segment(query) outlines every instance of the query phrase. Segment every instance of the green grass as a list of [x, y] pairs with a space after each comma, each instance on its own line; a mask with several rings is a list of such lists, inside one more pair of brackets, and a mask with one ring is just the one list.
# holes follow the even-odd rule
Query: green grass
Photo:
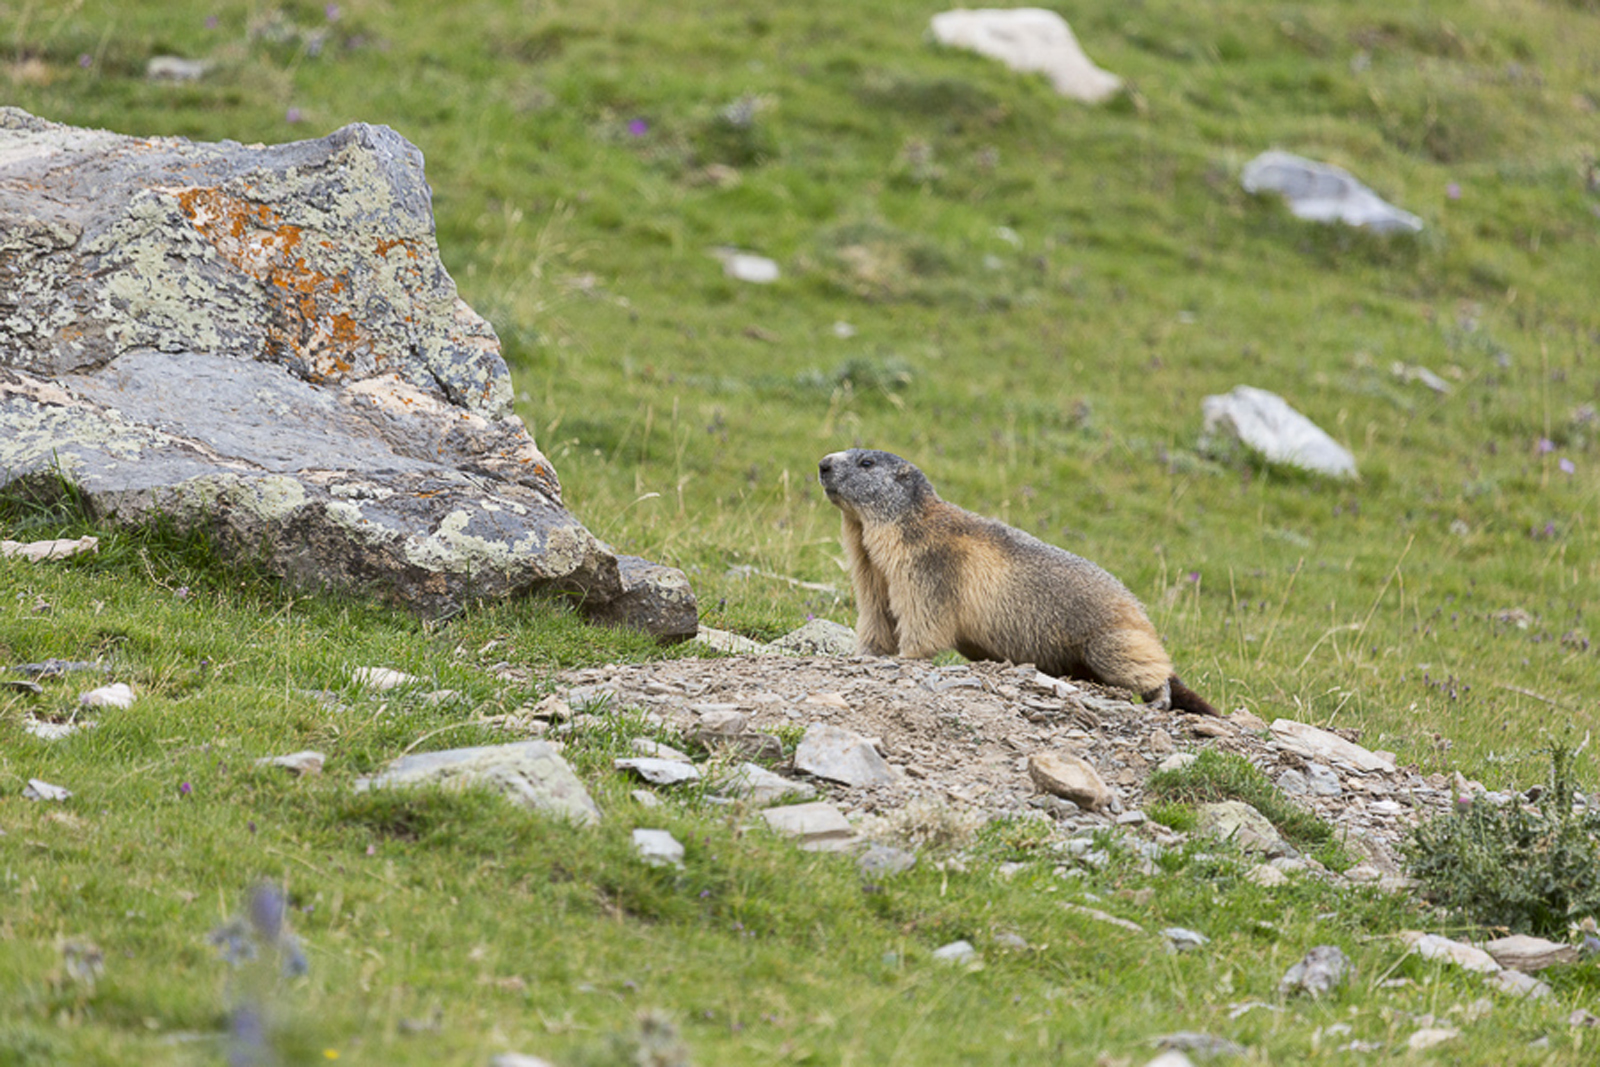
[[1199, 752], [1194, 762], [1180, 769], [1155, 771], [1145, 783], [1146, 795], [1155, 799], [1161, 814], [1177, 820], [1174, 828], [1193, 829], [1194, 815], [1171, 811], [1171, 805], [1190, 806], [1236, 799], [1251, 805], [1271, 822], [1287, 842], [1299, 850], [1314, 854], [1318, 860], [1341, 871], [1352, 864], [1335, 840], [1333, 828], [1307, 808], [1302, 807], [1280, 791], [1264, 773], [1239, 754], [1210, 749]]
[[[814, 484], [818, 456], [857, 443], [915, 460], [944, 495], [1103, 563], [1145, 599], [1187, 682], [1221, 707], [1347, 728], [1426, 771], [1459, 769], [1493, 787], [1538, 782], [1551, 736], [1595, 729], [1600, 658], [1588, 612], [1600, 579], [1600, 308], [1594, 5], [1517, 0], [1499, 5], [1091, 3], [1066, 12], [1089, 53], [1131, 87], [1103, 108], [1083, 108], [986, 60], [926, 43], [927, 6], [880, 4], [417, 2], [257, 5], [0, 3], [0, 82], [7, 102], [54, 120], [133, 133], [271, 142], [322, 135], [352, 120], [391, 124], [425, 151], [444, 257], [465, 298], [499, 330], [525, 418], [560, 471], [568, 504], [602, 538], [688, 571], [709, 624], [767, 638], [818, 615], [850, 622], [852, 603], [730, 567], [843, 586], [836, 516]], [[1256, 1062], [1302, 1062], [1318, 1027], [1349, 1021], [1359, 1039], [1404, 1042], [1416, 1015], [1478, 998], [1476, 982], [1409, 961], [1381, 933], [1430, 920], [1381, 897], [1253, 887], [1226, 870], [1178, 865], [1141, 905], [1115, 894], [1147, 886], [1132, 867], [1090, 873], [1087, 888], [1148, 928], [1190, 924], [1214, 939], [1207, 952], [1168, 958], [1158, 944], [1078, 920], [1025, 828], [996, 829], [966, 873], [925, 864], [868, 893], [848, 860], [797, 853], [713, 809], [638, 810], [604, 767], [606, 737], [573, 743], [609, 814], [600, 830], [580, 832], [470, 797], [351, 799], [349, 782], [406, 749], [489, 741], [474, 721], [538, 697], [557, 667], [672, 654], [540, 602], [485, 607], [440, 628], [369, 606], [289, 595], [193, 541], [100, 531], [100, 557], [45, 567], [0, 563], [0, 661], [104, 658], [142, 697], [79, 738], [48, 746], [21, 732], [25, 714], [70, 710], [78, 679], [0, 700], [0, 1062], [216, 1062], [228, 979], [206, 940], [262, 875], [286, 882], [313, 968], [281, 994], [292, 1061], [479, 1063], [503, 1047], [588, 1063], [649, 1009], [670, 1014], [698, 1063], [1147, 1060], [1154, 1033], [1208, 1028], [1250, 1045]], [[1341, 485], [1197, 452], [1201, 398], [1245, 383], [1277, 391], [1354, 451], [1363, 477]], [[1241, 164], [1271, 146], [1341, 164], [1428, 225], [1415, 240], [1309, 226], [1237, 187]], [[1565, 1013], [1593, 997], [1592, 967], [1556, 977], [1559, 1006], [1502, 1002], [1442, 1056], [1490, 1064], [1584, 1061]], [[1342, 944], [1360, 971], [1337, 1002], [1227, 1018], [1228, 1003], [1269, 996], [1283, 970], [1318, 940]], [[349, 691], [349, 668], [394, 666], [467, 695], [454, 709]], [[690, 848], [683, 874], [634, 865], [627, 831], [643, 823], [671, 828]], [[14, 503], [0, 516], [7, 538], [91, 532], [82, 514]], [[712, 251], [725, 245], [775, 257], [784, 277], [767, 288], [727, 280]], [[57, 942], [78, 936], [106, 949], [106, 972], [91, 992], [63, 977]], [[294, 783], [249, 761], [311, 745], [330, 754], [324, 778]], [[159, 53], [213, 59], [212, 74], [189, 86], [148, 84], [143, 65]], [[927, 953], [963, 935], [985, 952], [980, 972], [934, 967]], [[27, 777], [67, 783], [78, 794], [63, 807], [17, 799]], [[1394, 374], [1394, 364], [1428, 366], [1453, 385], [1443, 396]], [[503, 659], [533, 669], [526, 686], [501, 684], [480, 669]], [[1003, 926], [1040, 948], [1008, 954], [991, 943]], [[997, 880], [991, 863], [1022, 857], [1023, 873]], [[304, 693], [339, 690], [345, 711]]]

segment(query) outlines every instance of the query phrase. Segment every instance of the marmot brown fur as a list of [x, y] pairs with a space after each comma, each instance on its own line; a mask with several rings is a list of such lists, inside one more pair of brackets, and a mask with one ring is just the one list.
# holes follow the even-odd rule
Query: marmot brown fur
[[926, 658], [950, 648], [971, 659], [1032, 663], [1047, 674], [1095, 681], [1135, 691], [1154, 707], [1214, 715], [1220, 713], [1176, 678], [1170, 660], [1140, 602], [1114, 576], [1095, 564], [1002, 523], [970, 513], [941, 499], [921, 471], [903, 458], [883, 451], [854, 449], [825, 456], [819, 463], [820, 480], [830, 501], [842, 510], [842, 537], [858, 605], [857, 640], [862, 653]]

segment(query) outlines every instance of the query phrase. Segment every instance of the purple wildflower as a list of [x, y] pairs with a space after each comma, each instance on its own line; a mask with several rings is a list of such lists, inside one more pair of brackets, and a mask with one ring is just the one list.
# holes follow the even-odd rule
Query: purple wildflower
[[643, 137], [649, 132], [649, 125], [647, 121], [641, 118], [635, 118], [628, 123], [627, 128], [630, 135], [634, 137]]
[[1537, 444], [1537, 452], [1542, 455], [1552, 452], [1555, 446], [1551, 440], [1547, 438], [1540, 438]]
[[1458, 183], [1452, 182], [1447, 185], [1446, 192], [1447, 198], [1451, 200], [1458, 200], [1461, 196], [1461, 188]]
[[1569, 475], [1575, 473], [1576, 467], [1574, 462], [1570, 458], [1563, 457], [1558, 462], [1558, 466], [1561, 471]]
[[91, 56], [87, 53], [83, 53], [79, 55], [77, 62], [80, 68], [87, 69], [92, 66], [93, 61]]
[[205, 28], [209, 30], [214, 30], [218, 28], [219, 24], [219, 20], [217, 16], [213, 15], [207, 17], [205, 21]]
[[180, 784], [179, 789], [180, 794], [186, 796], [190, 795], [192, 792], [192, 784], [186, 781]]
[[290, 106], [285, 113], [285, 121], [290, 124], [295, 124], [301, 122], [303, 117], [301, 110], [297, 107]]
[[341, 16], [341, 11], [340, 6], [336, 3], [330, 3], [325, 6], [324, 10], [325, 18], [330, 22], [337, 21]]

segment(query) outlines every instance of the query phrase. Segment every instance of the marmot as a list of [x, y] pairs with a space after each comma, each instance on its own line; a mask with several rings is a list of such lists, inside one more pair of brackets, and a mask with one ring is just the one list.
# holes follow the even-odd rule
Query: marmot
[[970, 513], [941, 499], [923, 473], [904, 458], [882, 451], [854, 449], [825, 456], [819, 463], [820, 480], [830, 501], [842, 510], [842, 539], [858, 604], [857, 640], [862, 653], [925, 658], [952, 648], [970, 659], [1032, 663], [1048, 674], [1096, 681], [1134, 691], [1155, 708], [1218, 715], [1217, 710], [1179, 681], [1157, 634], [1139, 601], [1113, 575], [1091, 562], [1002, 523]]

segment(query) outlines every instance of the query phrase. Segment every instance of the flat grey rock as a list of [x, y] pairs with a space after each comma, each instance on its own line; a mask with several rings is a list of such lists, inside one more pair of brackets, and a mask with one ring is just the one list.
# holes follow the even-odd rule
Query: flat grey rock
[[584, 786], [554, 747], [544, 741], [526, 741], [503, 745], [473, 747], [402, 756], [379, 775], [356, 781], [357, 790], [435, 785], [447, 788], [487, 788], [502, 794], [520, 807], [563, 816], [579, 823], [596, 823], [602, 815]]
[[1275, 393], [1241, 384], [1227, 394], [1208, 396], [1202, 402], [1203, 424], [1200, 447], [1207, 452], [1222, 453], [1240, 444], [1269, 461], [1335, 477], [1354, 477], [1358, 471], [1352, 454]]
[[1337, 222], [1381, 233], [1418, 232], [1424, 227], [1421, 219], [1390, 204], [1343, 169], [1280, 151], [1267, 151], [1247, 163], [1241, 175], [1241, 184], [1246, 191], [1255, 194], [1274, 192], [1281, 194], [1296, 217], [1315, 222]]
[[1328, 797], [1341, 795], [1343, 789], [1338, 774], [1331, 767], [1317, 763], [1309, 763], [1304, 771], [1309, 791], [1314, 796]]
[[800, 838], [802, 847], [814, 850], [837, 850], [847, 846], [854, 837], [854, 830], [842, 813], [833, 804], [823, 801], [767, 809], [762, 812], [762, 819], [776, 832]]
[[61, 493], [59, 474], [78, 487], [106, 522], [140, 525], [158, 518], [213, 534], [220, 551], [255, 555], [291, 585], [373, 595], [435, 618], [453, 615], [475, 600], [539, 592], [574, 596], [592, 618], [679, 639], [698, 629], [693, 594], [681, 572], [613, 552], [564, 509], [556, 473], [513, 410], [510, 378], [492, 327], [463, 302], [439, 257], [421, 152], [389, 128], [355, 123], [320, 139], [270, 146], [133, 137], [63, 126], [5, 107], [0, 119], [0, 482], [23, 481], [36, 491]]
[[1235, 800], [1198, 805], [1196, 810], [1199, 833], [1232, 842], [1243, 851], [1268, 857], [1289, 856], [1296, 855], [1295, 850], [1281, 838], [1273, 824], [1249, 804]]
[[890, 785], [896, 781], [893, 771], [866, 738], [842, 728], [823, 723], [813, 723], [807, 729], [795, 751], [794, 762], [796, 769], [815, 776], [850, 786]]
[[746, 800], [755, 805], [760, 806], [791, 798], [810, 799], [816, 795], [816, 788], [806, 783], [793, 781], [754, 763], [744, 762], [735, 767], [730, 774], [717, 783], [717, 791], [719, 795]]
[[615, 769], [631, 771], [652, 784], [669, 786], [701, 780], [702, 774], [694, 765], [677, 760], [651, 757], [615, 758], [614, 763]]
[[914, 852], [875, 843], [858, 857], [857, 866], [863, 876], [870, 878], [881, 878], [901, 873], [914, 867], [918, 859]]
[[682, 868], [685, 851], [684, 847], [669, 831], [652, 829], [633, 829], [632, 834], [632, 842], [636, 852], [643, 861], [652, 866], [669, 866]]
[[1276, 719], [1271, 726], [1273, 737], [1283, 746], [1308, 758], [1343, 761], [1363, 772], [1392, 772], [1396, 769], [1393, 759], [1373, 752], [1330, 732], [1316, 727], [1286, 719]]

